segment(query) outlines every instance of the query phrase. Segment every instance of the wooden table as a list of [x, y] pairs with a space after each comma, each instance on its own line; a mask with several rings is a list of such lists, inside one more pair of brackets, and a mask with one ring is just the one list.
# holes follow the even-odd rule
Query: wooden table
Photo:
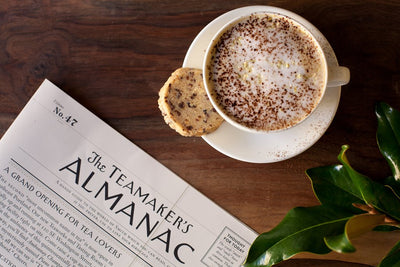
[[[350, 144], [348, 156], [354, 168], [375, 179], [381, 179], [391, 174], [377, 147], [375, 139], [376, 123], [373, 104], [380, 99], [400, 109], [400, 1], [332, 1], [328, 0], [320, 1], [251, 1], [252, 5], [270, 5], [288, 9], [306, 18], [322, 32], [332, 45], [340, 64], [349, 67], [351, 71], [351, 82], [342, 88], [341, 101], [334, 121], [320, 140], [304, 153], [285, 161], [267, 164], [253, 164], [232, 159], [215, 150], [200, 138], [187, 138], [180, 136], [165, 124], [157, 106], [158, 91], [173, 70], [181, 66], [187, 50], [195, 36], [212, 20], [229, 10], [249, 5], [247, 1], [236, 0], [224, 1], [202, 1], [192, 0], [180, 1], [132, 0], [36, 1], [21, 0], [17, 1], [1, 1], [0, 13], [0, 135], [4, 133], [25, 104], [45, 78], [49, 79], [141, 148], [229, 212], [258, 232], [267, 231], [276, 225], [292, 207], [318, 205], [304, 171], [308, 168], [336, 163], [336, 157], [342, 144]], [[349, 260], [372, 264], [376, 264], [382, 255], [376, 251], [382, 248], [381, 243], [395, 242], [390, 236], [384, 236], [381, 242], [372, 237], [372, 244], [361, 244], [361, 256], [353, 256]], [[342, 259], [340, 255], [330, 254], [324, 258]]]

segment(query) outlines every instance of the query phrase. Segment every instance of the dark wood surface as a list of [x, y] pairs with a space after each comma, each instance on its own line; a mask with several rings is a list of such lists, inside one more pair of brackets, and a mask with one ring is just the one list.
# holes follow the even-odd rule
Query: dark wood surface
[[[336, 163], [336, 157], [342, 144], [350, 145], [348, 156], [354, 167], [374, 179], [381, 179], [391, 173], [380, 154], [375, 141], [376, 121], [374, 113], [375, 101], [385, 101], [400, 109], [400, 1], [333, 1], [329, 0], [319, 1], [304, 0], [300, 1], [207, 1], [190, 0], [180, 1], [132, 0], [70, 0], [66, 1], [34, 0], [2, 1], [0, 5], [0, 136], [4, 133], [28, 100], [46, 77], [114, 128], [208, 197], [259, 233], [273, 228], [290, 209], [296, 206], [309, 206], [317, 204], [305, 172], [307, 168]], [[216, 17], [232, 9], [245, 6], [250, 4], [279, 6], [299, 14], [316, 26], [325, 36], [333, 47], [340, 64], [349, 67], [351, 72], [351, 82], [342, 88], [341, 100], [335, 119], [323, 137], [304, 153], [286, 161], [269, 164], [254, 164], [237, 161], [216, 151], [200, 138], [182, 138], [165, 124], [157, 106], [158, 91], [173, 70], [181, 66], [187, 49], [200, 30]], [[378, 256], [372, 253], [368, 259], [372, 265]]]

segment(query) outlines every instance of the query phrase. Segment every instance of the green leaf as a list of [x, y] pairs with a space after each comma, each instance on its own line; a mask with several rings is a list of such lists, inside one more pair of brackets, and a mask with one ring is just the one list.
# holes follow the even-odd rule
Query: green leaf
[[355, 252], [356, 249], [354, 247], [351, 243], [351, 239], [359, 236], [363, 234], [371, 231], [377, 226], [383, 224], [385, 219], [385, 215], [381, 214], [362, 214], [360, 215], [354, 216], [348, 220], [345, 226], [345, 230], [342, 234], [335, 236], [329, 236], [325, 238], [325, 242], [330, 249], [335, 251], [339, 253], [346, 253]]
[[337, 159], [342, 163], [344, 170], [333, 180], [336, 185], [345, 191], [363, 201], [377, 210], [390, 216], [400, 221], [400, 200], [394, 192], [392, 188], [372, 180], [366, 176], [359, 173], [351, 167], [345, 153], [349, 148], [346, 144], [342, 149]]
[[353, 206], [353, 203], [364, 203], [355, 193], [349, 192], [348, 188], [351, 188], [351, 179], [348, 179], [348, 174], [346, 169], [341, 165], [335, 165], [331, 166], [326, 166], [313, 168], [306, 171], [307, 176], [310, 178], [314, 192], [316, 196], [322, 205], [333, 206], [353, 211], [355, 213], [361, 213], [361, 211]]
[[385, 257], [380, 263], [378, 266], [379, 267], [387, 267], [400, 266], [400, 242], [398, 242]]
[[270, 231], [262, 234], [255, 240], [250, 249], [244, 266], [271, 266], [289, 258], [300, 252], [305, 251], [320, 254], [325, 254], [331, 251], [325, 244], [324, 238], [328, 236], [335, 236], [341, 234], [344, 230], [347, 221], [352, 217], [352, 213], [345, 210], [335, 209], [323, 206], [315, 206], [313, 207], [298, 207], [290, 210], [280, 224]]
[[369, 178], [353, 169], [349, 163], [346, 154], [349, 146], [345, 145], [339, 154], [337, 159], [343, 164], [339, 165], [320, 167], [307, 170], [306, 173], [311, 180], [314, 192], [322, 205], [336, 206], [351, 210], [356, 213], [355, 209], [351, 207], [353, 203], [363, 203], [371, 205], [378, 210], [400, 221], [400, 200], [391, 187], [373, 181]]
[[393, 176], [396, 181], [400, 181], [400, 112], [394, 109], [386, 103], [378, 102], [375, 107], [375, 112], [377, 119], [378, 123], [377, 130], [377, 135], [376, 135], [378, 146], [382, 154], [387, 161], [392, 172]]

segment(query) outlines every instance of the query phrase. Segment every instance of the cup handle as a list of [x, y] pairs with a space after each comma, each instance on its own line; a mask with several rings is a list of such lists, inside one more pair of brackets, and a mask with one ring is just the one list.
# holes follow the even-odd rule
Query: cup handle
[[344, 85], [350, 82], [350, 72], [348, 68], [347, 67], [339, 66], [329, 66], [328, 69], [328, 78], [327, 87], [335, 87]]

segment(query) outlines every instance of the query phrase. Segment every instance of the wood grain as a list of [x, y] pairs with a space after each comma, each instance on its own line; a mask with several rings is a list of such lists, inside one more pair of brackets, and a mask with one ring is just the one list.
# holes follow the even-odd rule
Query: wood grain
[[[375, 101], [385, 101], [400, 109], [400, 50], [398, 44], [400, 37], [400, 1], [357, 0], [319, 1], [304, 0], [300, 1], [252, 1], [252, 4], [279, 6], [299, 14], [315, 25], [329, 40], [341, 65], [349, 67], [351, 71], [351, 83], [343, 87], [340, 105], [334, 121], [324, 136], [311, 148], [299, 156], [282, 162], [270, 164], [252, 164], [234, 160], [216, 151], [199, 138], [186, 138], [179, 136], [165, 124], [157, 107], [157, 93], [171, 72], [181, 65], [187, 49], [200, 30], [216, 17], [229, 10], [248, 5], [248, 1], [196, 1], [116, 0], [112, 1], [96, 0], [71, 0], [61, 1], [39, 0], [21, 0], [17, 1], [2, 1], [0, 8], [0, 135], [4, 133], [44, 78], [49, 79], [133, 142], [218, 204], [258, 232], [266, 231], [275, 226], [292, 207], [318, 204], [304, 171], [316, 166], [336, 163], [336, 157], [342, 144], [350, 144], [348, 155], [353, 167], [374, 179], [382, 179], [390, 173], [376, 145], [375, 137], [376, 125], [374, 106]], [[371, 264], [377, 261], [375, 255], [363, 255]]]

